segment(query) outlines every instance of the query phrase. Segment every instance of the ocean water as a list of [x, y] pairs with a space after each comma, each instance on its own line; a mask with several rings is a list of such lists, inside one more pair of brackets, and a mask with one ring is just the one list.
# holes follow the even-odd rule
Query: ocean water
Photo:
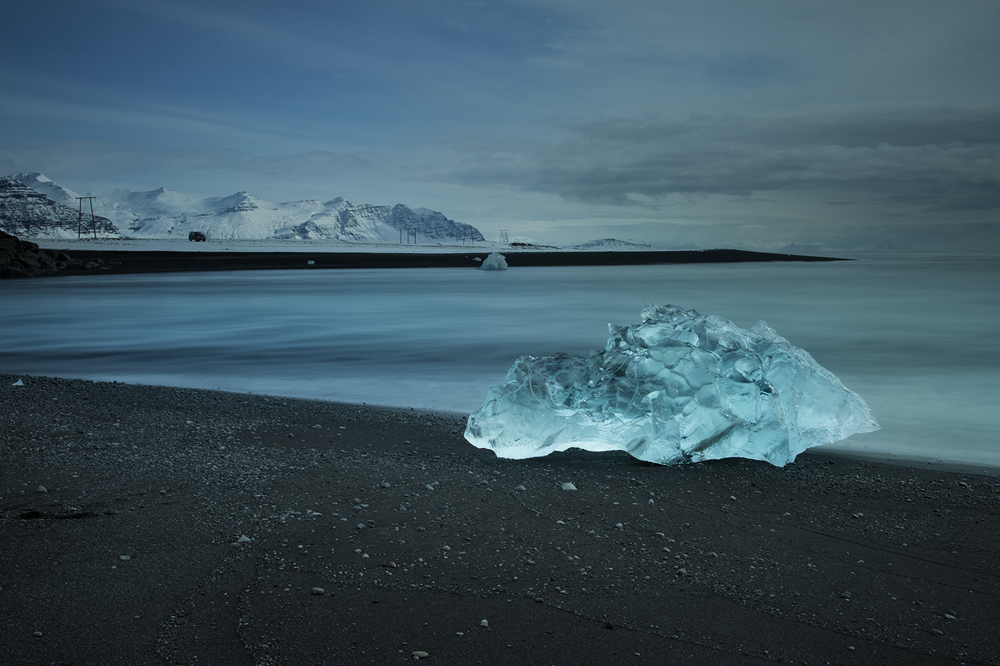
[[745, 328], [762, 318], [866, 399], [883, 427], [879, 432], [853, 436], [830, 449], [1000, 467], [1000, 288], [1000, 263], [994, 255], [905, 253], [860, 256], [856, 261], [824, 263], [767, 263], [511, 269], [500, 272], [454, 269], [320, 270], [62, 277], [0, 282], [0, 372], [210, 388], [267, 394], [470, 412], [481, 404], [489, 387], [502, 381], [512, 362], [521, 354], [584, 353], [604, 346], [608, 323], [636, 323], [644, 303], [673, 304], [726, 317]]

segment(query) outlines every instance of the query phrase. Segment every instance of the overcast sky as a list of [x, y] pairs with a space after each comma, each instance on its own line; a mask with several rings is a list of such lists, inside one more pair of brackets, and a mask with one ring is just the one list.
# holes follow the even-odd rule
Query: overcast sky
[[78, 192], [167, 187], [190, 195], [219, 196], [242, 190], [273, 201], [343, 197], [355, 202], [428, 207], [477, 226], [490, 238], [505, 228], [512, 238], [567, 243], [612, 236], [663, 245], [816, 242], [844, 247], [882, 240], [911, 242], [919, 249], [1000, 249], [1000, 1], [720, 1], [539, 0], [526, 2], [382, 1], [129, 0], [89, 1], [6, 0], [0, 15], [0, 174], [37, 171]]

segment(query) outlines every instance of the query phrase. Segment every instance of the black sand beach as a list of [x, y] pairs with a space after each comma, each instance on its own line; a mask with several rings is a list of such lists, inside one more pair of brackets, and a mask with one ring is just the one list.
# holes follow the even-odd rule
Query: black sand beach
[[[113, 273], [128, 273], [289, 269], [372, 268], [443, 268], [458, 267], [477, 268], [490, 251], [462, 253], [397, 252], [212, 252], [92, 250], [65, 249], [74, 259], [83, 264], [100, 262], [101, 270]], [[509, 266], [593, 266], [790, 261], [841, 261], [837, 258], [732, 250], [672, 251], [607, 251], [577, 252], [512, 249], [503, 253]], [[60, 275], [93, 273], [93, 269], [79, 267], [61, 270]]]
[[625, 455], [573, 452], [527, 461], [499, 460], [463, 441], [464, 416], [192, 390], [34, 377], [0, 376], [0, 616], [0, 662], [14, 664], [383, 664], [415, 660], [444, 664], [706, 664], [999, 663], [1000, 645], [994, 626], [1000, 610], [1000, 479], [806, 454], [784, 469], [738, 460], [670, 468], [647, 465]]

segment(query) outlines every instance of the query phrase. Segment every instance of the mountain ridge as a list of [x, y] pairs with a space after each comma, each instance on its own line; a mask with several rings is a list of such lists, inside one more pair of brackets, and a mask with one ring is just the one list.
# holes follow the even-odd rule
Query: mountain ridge
[[89, 206], [85, 206], [81, 215], [80, 209], [54, 201], [45, 194], [37, 191], [12, 177], [0, 177], [0, 229], [18, 238], [50, 238], [49, 232], [54, 229], [60, 230], [56, 237], [69, 238], [82, 234], [89, 236], [95, 233], [104, 237], [120, 237], [120, 234], [112, 221], [105, 217], [96, 215], [91, 219]]
[[[442, 213], [424, 208], [412, 209], [401, 203], [391, 206], [353, 203], [339, 196], [324, 202], [315, 199], [278, 203], [263, 200], [245, 191], [226, 196], [199, 199], [163, 187], [147, 191], [115, 190], [95, 200], [95, 213], [101, 217], [98, 232], [106, 236], [146, 239], [186, 238], [190, 231], [199, 231], [216, 240], [321, 239], [348, 242], [397, 242], [413, 233], [422, 241], [449, 241], [486, 242], [482, 234], [475, 226], [450, 220]], [[0, 201], [9, 201], [10, 205], [0, 211], [0, 228], [24, 237], [39, 238], [69, 238], [76, 235], [78, 212], [74, 210], [71, 220], [66, 211], [78, 195], [39, 173], [21, 173], [4, 178], [0, 191]]]

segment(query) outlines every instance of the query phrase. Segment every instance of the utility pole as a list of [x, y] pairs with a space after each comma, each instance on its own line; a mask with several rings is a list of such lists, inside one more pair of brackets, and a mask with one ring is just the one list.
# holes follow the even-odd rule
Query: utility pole
[[82, 200], [89, 200], [90, 204], [90, 209], [92, 221], [92, 227], [94, 239], [97, 239], [96, 224], [96, 220], [93, 207], [93, 200], [97, 197], [91, 196], [85, 197], [76, 197], [80, 203], [78, 222], [78, 239], [80, 239], [82, 235], [82, 216], [83, 212], [82, 205]]

